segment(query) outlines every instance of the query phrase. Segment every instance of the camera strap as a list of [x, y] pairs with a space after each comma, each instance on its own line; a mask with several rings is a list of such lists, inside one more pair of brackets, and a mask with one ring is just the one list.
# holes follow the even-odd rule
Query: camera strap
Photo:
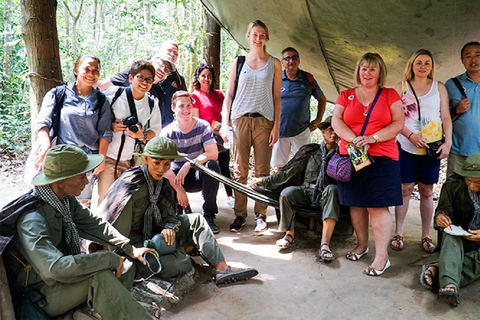
[[[134, 100], [131, 87], [130, 86], [125, 88], [125, 91], [130, 111], [131, 116], [134, 116], [137, 120], [138, 122], [138, 115], [136, 109]], [[120, 160], [121, 156], [124, 146], [126, 138], [126, 131], [124, 131], [121, 136], [121, 140], [118, 152], [114, 170], [114, 179], [116, 180], [118, 179], [117, 170], [118, 164]]]

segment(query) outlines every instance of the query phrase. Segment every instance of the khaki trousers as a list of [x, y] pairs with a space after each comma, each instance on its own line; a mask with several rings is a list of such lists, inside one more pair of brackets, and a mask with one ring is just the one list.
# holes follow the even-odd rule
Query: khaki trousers
[[[102, 317], [102, 319], [123, 319], [127, 320], [134, 319], [152, 319], [148, 313], [133, 297], [129, 291], [122, 283], [122, 278], [127, 277], [129, 284], [124, 283], [130, 287], [133, 282], [133, 278], [131, 274], [123, 274], [120, 279], [116, 279], [112, 271], [106, 270], [95, 274], [91, 277], [82, 281], [75, 283], [59, 283], [53, 286], [44, 285], [37, 289], [46, 296], [46, 304], [42, 309], [46, 312], [49, 317], [55, 317], [64, 313], [76, 307], [86, 301], [89, 306], [94, 308]], [[130, 268], [134, 272], [135, 268]]]
[[[115, 180], [114, 175], [116, 159], [113, 159], [109, 157], [106, 157], [106, 162], [105, 168], [98, 176], [98, 192], [99, 196], [98, 205], [102, 202], [108, 190]], [[119, 161], [117, 168], [117, 177], [119, 177], [126, 171], [130, 168], [130, 161], [126, 160], [127, 161]]]
[[[246, 184], [248, 178], [251, 147], [253, 146], [254, 154], [254, 177], [262, 177], [270, 175], [270, 162], [273, 148], [269, 146], [269, 138], [274, 122], [262, 117], [252, 118], [243, 116], [232, 121], [233, 135], [234, 174], [235, 180], [240, 183]], [[245, 218], [247, 217], [247, 197], [239, 192], [235, 191], [235, 206], [234, 211], [235, 215]], [[265, 214], [267, 209], [267, 205], [255, 201], [254, 211], [256, 215], [261, 214]]]

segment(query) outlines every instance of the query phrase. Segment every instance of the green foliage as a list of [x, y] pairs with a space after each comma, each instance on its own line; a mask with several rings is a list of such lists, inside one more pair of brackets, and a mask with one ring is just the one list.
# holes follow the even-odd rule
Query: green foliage
[[[177, 41], [180, 51], [177, 67], [186, 78], [188, 85], [198, 63], [202, 61], [203, 39], [206, 34], [204, 30], [204, 10], [199, 0], [120, 0], [116, 1], [96, 0], [84, 0], [77, 24], [66, 8], [66, 4], [74, 17], [80, 10], [80, 0], [58, 0], [57, 23], [62, 69], [65, 82], [74, 81], [73, 69], [74, 63], [79, 54], [90, 52], [98, 56], [102, 62], [101, 79], [109, 77], [131, 65], [135, 60], [151, 58], [157, 51], [161, 43], [170, 39]], [[5, 33], [6, 27], [11, 30], [8, 43], [1, 37], [0, 57], [3, 59], [0, 71], [0, 93], [2, 97], [0, 104], [0, 147], [13, 146], [17, 150], [30, 141], [29, 85], [25, 80], [28, 69], [26, 53], [21, 36], [21, 12], [19, 2], [14, 0], [2, 0], [0, 4], [0, 14], [4, 15], [8, 5], [11, 11], [11, 24], [5, 27], [5, 19], [0, 20], [0, 27]], [[240, 52], [237, 44], [222, 32], [221, 87], [225, 91], [231, 62]], [[13, 50], [9, 59], [11, 67], [10, 75], [5, 74], [4, 69], [6, 55], [5, 50], [7, 43]], [[11, 91], [11, 99], [4, 96]]]
[[29, 104], [28, 94], [29, 90], [28, 84], [25, 80], [28, 70], [26, 53], [21, 35], [21, 22], [19, 2], [15, 1], [9, 4], [6, 0], [0, 3], [0, 13], [4, 19], [0, 19], [0, 28], [3, 32], [4, 36], [0, 38], [0, 55], [1, 59], [0, 68], [0, 148], [2, 156], [7, 152], [11, 154], [24, 152], [25, 146], [30, 139], [30, 127]]

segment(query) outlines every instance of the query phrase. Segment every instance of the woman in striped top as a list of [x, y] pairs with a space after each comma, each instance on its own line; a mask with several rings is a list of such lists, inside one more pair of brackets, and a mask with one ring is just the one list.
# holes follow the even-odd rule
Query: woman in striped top
[[[281, 105], [280, 89], [281, 85], [281, 66], [280, 61], [267, 53], [265, 44], [269, 39], [268, 27], [260, 20], [250, 23], [246, 35], [249, 41], [251, 50], [245, 57], [245, 61], [237, 78], [237, 64], [238, 58], [232, 63], [226, 95], [223, 106], [224, 110], [222, 122], [232, 126], [233, 130], [233, 152], [235, 164], [235, 178], [238, 182], [246, 184], [248, 176], [250, 152], [252, 145], [254, 149], [255, 167], [255, 177], [261, 177], [269, 175], [270, 169], [270, 161], [273, 144], [278, 140]], [[245, 225], [247, 214], [247, 197], [235, 191], [235, 206], [234, 210], [236, 217], [234, 221], [230, 226], [230, 231], [237, 232]], [[257, 202], [254, 208], [256, 219], [255, 231], [263, 231], [267, 230], [266, 213], [267, 206]], [[228, 128], [224, 125], [221, 132], [224, 139]]]

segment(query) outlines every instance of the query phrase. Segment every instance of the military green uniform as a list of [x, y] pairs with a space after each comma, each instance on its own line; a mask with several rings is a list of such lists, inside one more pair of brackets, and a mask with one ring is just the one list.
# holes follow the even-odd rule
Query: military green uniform
[[[114, 271], [120, 264], [120, 259], [118, 255], [112, 252], [104, 251], [91, 254], [64, 255], [66, 244], [64, 239], [62, 215], [49, 204], [45, 203], [39, 207], [24, 213], [17, 220], [16, 233], [11, 244], [6, 249], [3, 255], [6, 260], [6, 265], [12, 285], [11, 289], [14, 296], [20, 293], [26, 285], [34, 287], [46, 296], [46, 304], [42, 309], [51, 317], [55, 317], [68, 311], [86, 301], [92, 307], [105, 319], [151, 319], [146, 311], [132, 296], [122, 283], [129, 288], [132, 284], [133, 275], [128, 272], [121, 277], [121, 282], [115, 278]], [[80, 237], [106, 244], [119, 247], [127, 254], [132, 253], [132, 246], [128, 243], [129, 239], [124, 237], [107, 223], [96, 217], [92, 216], [88, 210], [83, 208], [75, 198], [68, 196], [72, 215], [72, 219], [76, 226]], [[32, 269], [27, 273], [20, 260], [26, 265], [31, 265]]]
[[[139, 167], [129, 170], [116, 181], [107, 194], [105, 200], [97, 210], [98, 214], [103, 215], [116, 229], [129, 238], [132, 245], [143, 246], [144, 238], [143, 234], [144, 218], [145, 212], [150, 203], [147, 184]], [[159, 196], [157, 204], [162, 216], [162, 221], [167, 223], [166, 229], [171, 225], [179, 225], [175, 227], [177, 244], [180, 246], [187, 243], [194, 244], [204, 259], [213, 267], [225, 259], [224, 257], [208, 224], [201, 214], [175, 214], [176, 200], [174, 200], [174, 191], [167, 179], [163, 177], [162, 191]], [[192, 267], [190, 257], [181, 249], [171, 254], [161, 255], [159, 259], [162, 265], [160, 276], [165, 277], [175, 277], [191, 271]], [[129, 199], [122, 209], [120, 204], [116, 207], [109, 205], [117, 199]], [[162, 227], [154, 226], [153, 235], [161, 233]], [[131, 190], [130, 185], [135, 185], [135, 189]], [[126, 196], [122, 191], [128, 190]], [[118, 208], [119, 212], [115, 212]]]
[[[311, 197], [314, 191], [313, 187], [316, 183], [322, 167], [322, 161], [328, 163], [329, 159], [323, 155], [324, 148], [319, 148], [312, 155], [295, 165], [279, 171], [272, 175], [262, 178], [261, 186], [266, 189], [278, 189], [282, 188], [291, 181], [303, 177], [302, 181], [304, 185], [296, 186], [289, 186], [282, 190], [280, 196], [280, 211], [281, 215], [279, 223], [279, 229], [283, 232], [294, 229], [295, 208], [312, 205]], [[340, 207], [337, 188], [334, 180], [325, 175], [324, 180], [319, 187], [321, 194], [321, 199], [319, 205], [322, 212], [322, 221], [328, 218], [338, 221], [340, 214]]]
[[[476, 242], [470, 241], [463, 237], [453, 236], [443, 232], [442, 242], [439, 260], [439, 283], [441, 288], [448, 284], [454, 284], [458, 287], [464, 286], [480, 278], [480, 250]], [[468, 230], [468, 225], [474, 215], [474, 207], [472, 202], [468, 193], [468, 187], [462, 177], [457, 181], [446, 182], [442, 187], [438, 205], [435, 211], [435, 216], [434, 221], [443, 212], [450, 217], [453, 225], [461, 226], [464, 230]], [[435, 223], [435, 228], [439, 228]]]

